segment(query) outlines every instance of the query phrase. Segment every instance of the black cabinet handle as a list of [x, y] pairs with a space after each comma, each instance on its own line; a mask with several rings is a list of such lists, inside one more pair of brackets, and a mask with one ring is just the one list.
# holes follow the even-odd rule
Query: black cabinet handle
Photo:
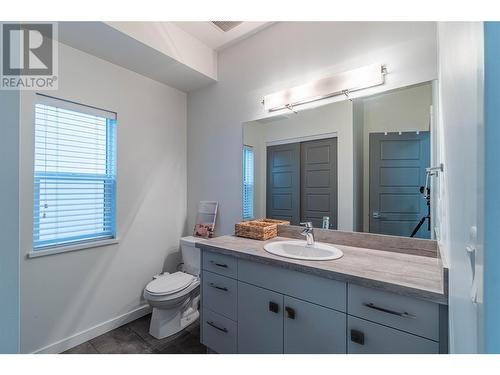
[[290, 307], [286, 306], [288, 307], [285, 307], [285, 310], [287, 314], [287, 317], [290, 319], [295, 319], [296, 315], [296, 313], [294, 309]]
[[361, 345], [364, 345], [364, 333], [360, 331], [352, 329], [350, 333], [351, 339], [351, 341]]
[[224, 268], [228, 268], [228, 265], [227, 264], [219, 263], [218, 263], [214, 261], [210, 261], [210, 263], [214, 264], [216, 266]]
[[364, 303], [363, 305], [368, 308], [387, 313], [389, 314], [398, 316], [411, 319], [415, 319], [417, 317], [414, 315], [410, 314], [406, 312], [399, 312], [381, 307], [377, 306], [372, 303]]
[[278, 313], [279, 311], [279, 305], [277, 303], [270, 301], [269, 304], [269, 311], [273, 312], [274, 313]]
[[229, 331], [225, 328], [217, 326], [214, 322], [210, 321], [207, 321], [207, 324], [216, 329], [222, 332], [226, 333]]
[[215, 288], [216, 289], [224, 291], [228, 291], [228, 288], [224, 287], [217, 286], [217, 285], [213, 283], [212, 283], [207, 284], [211, 287]]

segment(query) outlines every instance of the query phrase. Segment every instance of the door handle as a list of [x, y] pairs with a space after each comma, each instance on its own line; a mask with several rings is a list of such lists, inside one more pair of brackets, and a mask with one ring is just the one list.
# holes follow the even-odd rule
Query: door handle
[[269, 304], [269, 311], [273, 312], [274, 313], [278, 313], [279, 311], [279, 305], [277, 303], [270, 301]]
[[226, 333], [229, 331], [225, 328], [217, 326], [214, 322], [210, 321], [207, 321], [207, 324], [216, 329], [222, 332]]
[[411, 319], [416, 319], [416, 316], [408, 313], [406, 312], [400, 312], [392, 310], [377, 306], [372, 303], [364, 303], [363, 305], [368, 308], [387, 313], [389, 314], [398, 316]]
[[377, 211], [373, 211], [375, 212], [372, 212], [372, 218], [377, 219], [378, 219], [382, 218], [380, 214], [381, 213]]
[[363, 345], [364, 345], [364, 333], [360, 331], [352, 329], [351, 330], [350, 334], [351, 338], [351, 341], [358, 344]]
[[212, 283], [207, 284], [211, 287], [215, 288], [216, 289], [224, 291], [228, 291], [228, 288], [224, 287], [217, 286], [217, 285], [213, 283]]
[[285, 306], [285, 310], [288, 318], [291, 319], [295, 319], [296, 315], [296, 313], [294, 309], [292, 308], [287, 306], [286, 308]]
[[227, 264], [219, 263], [218, 263], [214, 261], [210, 261], [210, 263], [216, 266], [224, 268], [228, 268], [228, 265]]

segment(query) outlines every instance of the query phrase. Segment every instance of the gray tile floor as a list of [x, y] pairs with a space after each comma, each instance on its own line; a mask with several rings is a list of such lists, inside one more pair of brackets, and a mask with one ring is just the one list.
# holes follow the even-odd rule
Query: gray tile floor
[[118, 328], [75, 347], [62, 354], [207, 354], [206, 347], [200, 343], [200, 329], [199, 322], [195, 322], [184, 330], [171, 337], [160, 340], [155, 338], [149, 334], [149, 326], [151, 315], [147, 315], [143, 317]]

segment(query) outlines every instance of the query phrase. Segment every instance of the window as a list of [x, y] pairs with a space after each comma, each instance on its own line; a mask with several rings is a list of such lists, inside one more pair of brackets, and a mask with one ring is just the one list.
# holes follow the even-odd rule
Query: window
[[245, 220], [252, 219], [254, 215], [253, 209], [254, 207], [254, 152], [252, 146], [244, 146], [243, 149], [243, 219]]
[[116, 113], [109, 112], [37, 94], [37, 102], [35, 106], [34, 196], [33, 245], [34, 252], [58, 246], [79, 244], [84, 241], [91, 241], [115, 238], [116, 192]]

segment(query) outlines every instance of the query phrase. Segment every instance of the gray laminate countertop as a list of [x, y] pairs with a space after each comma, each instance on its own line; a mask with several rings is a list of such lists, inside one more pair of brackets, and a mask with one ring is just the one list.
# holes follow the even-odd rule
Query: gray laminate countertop
[[230, 255], [240, 258], [268, 264], [338, 280], [418, 298], [442, 304], [447, 304], [447, 271], [444, 267], [440, 258], [357, 247], [333, 244], [343, 251], [344, 255], [339, 259], [328, 261], [312, 261], [298, 260], [276, 256], [264, 250], [264, 245], [270, 242], [289, 240], [291, 238], [277, 237], [268, 241], [261, 241], [231, 236], [222, 236], [211, 239], [196, 241], [197, 247], [211, 251]]

